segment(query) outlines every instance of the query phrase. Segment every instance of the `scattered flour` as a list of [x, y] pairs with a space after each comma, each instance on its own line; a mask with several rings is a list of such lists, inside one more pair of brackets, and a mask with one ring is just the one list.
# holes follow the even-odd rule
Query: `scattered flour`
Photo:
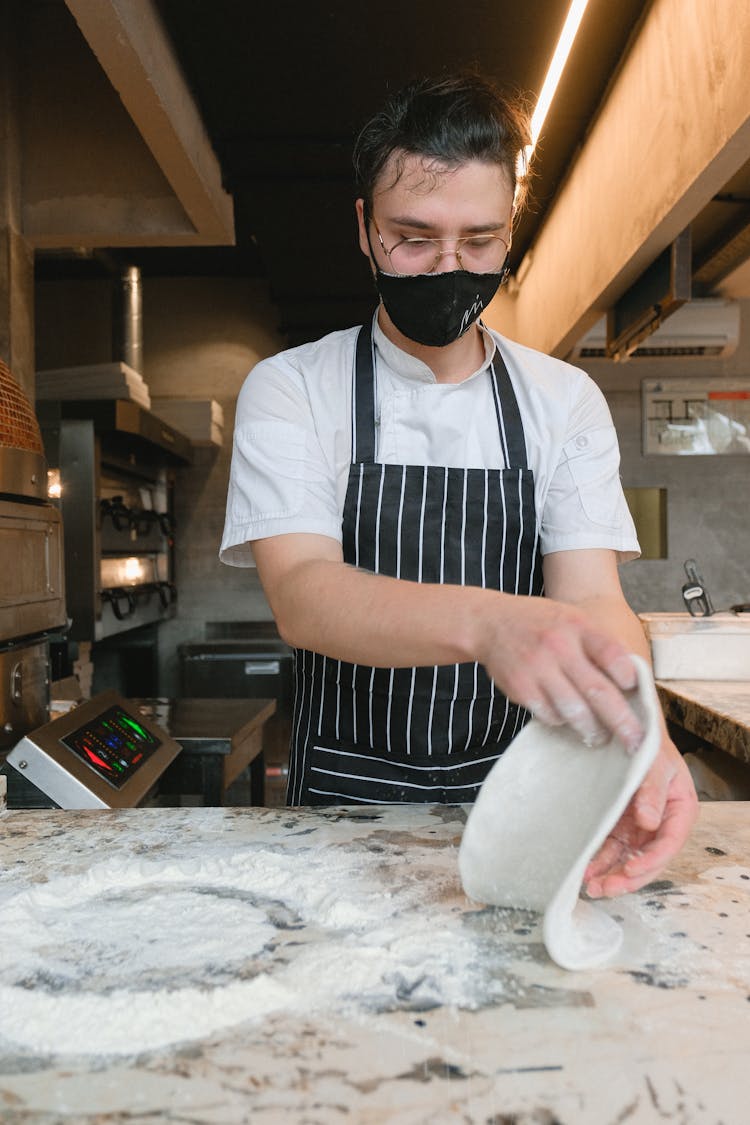
[[351, 1004], [380, 1010], [398, 1007], [432, 1007], [445, 1002], [474, 1007], [483, 985], [477, 979], [476, 949], [457, 915], [447, 926], [430, 924], [430, 914], [411, 909], [436, 894], [435, 881], [404, 878], [404, 860], [375, 854], [277, 852], [268, 848], [202, 858], [197, 865], [119, 859], [98, 864], [82, 875], [60, 877], [4, 900], [0, 914], [0, 945], [14, 954], [0, 966], [0, 1036], [32, 1052], [59, 1054], [127, 1054], [206, 1036], [218, 1030], [280, 1010], [308, 1010]]
[[[471, 1009], [519, 1001], [526, 1007], [545, 1003], [545, 993], [563, 988], [558, 970], [538, 958], [543, 925], [530, 911], [469, 909], [446, 904], [457, 895], [457, 876], [434, 849], [411, 845], [407, 861], [402, 848], [296, 844], [292, 847], [203, 848], [194, 859], [156, 860], [124, 855], [96, 864], [79, 875], [61, 874], [22, 892], [0, 885], [0, 1041], [35, 1055], [130, 1055], [208, 1036], [221, 1030], [277, 1012], [308, 1014], [333, 1010], [355, 1015], [401, 1009], [424, 1011], [443, 1005]], [[628, 934], [626, 965], [661, 987], [679, 987], [715, 972], [701, 934], [673, 933], [679, 925], [667, 893], [662, 900], [633, 894], [606, 906]], [[722, 926], [746, 927], [744, 905], [737, 904], [736, 917], [715, 919]], [[750, 964], [733, 969], [750, 981]]]

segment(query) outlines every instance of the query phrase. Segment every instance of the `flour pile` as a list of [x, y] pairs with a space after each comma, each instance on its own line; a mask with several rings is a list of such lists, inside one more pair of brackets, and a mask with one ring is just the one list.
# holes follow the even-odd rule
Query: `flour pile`
[[445, 1004], [473, 1007], [493, 992], [477, 965], [477, 949], [462, 924], [460, 912], [436, 924], [429, 911], [413, 912], [413, 908], [439, 895], [444, 873], [431, 880], [424, 870], [432, 857], [425, 848], [420, 855], [421, 880], [408, 877], [408, 866], [393, 856], [337, 849], [285, 852], [266, 848], [251, 848], [183, 864], [117, 859], [95, 865], [80, 877], [62, 876], [5, 900], [0, 917], [0, 945], [14, 954], [0, 968], [0, 1036], [31, 1051], [82, 1054], [127, 1054], [206, 1036], [215, 1031], [280, 1010], [311, 1010], [352, 1005], [372, 1011], [404, 1007], [419, 1010]]

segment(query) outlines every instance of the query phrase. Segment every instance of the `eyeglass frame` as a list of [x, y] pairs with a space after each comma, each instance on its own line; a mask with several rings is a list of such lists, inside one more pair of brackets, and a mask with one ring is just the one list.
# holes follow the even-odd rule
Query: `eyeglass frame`
[[[393, 267], [391, 253], [401, 245], [407, 243], [432, 243], [451, 242], [455, 243], [455, 250], [443, 251], [438, 250], [431, 268], [424, 272], [429, 275], [434, 272], [442, 257], [452, 252], [455, 256], [461, 269], [465, 270], [461, 257], [461, 245], [477, 237], [477, 234], [462, 236], [455, 238], [431, 238], [416, 236], [399, 239], [391, 248], [387, 249], [377, 223], [373, 215], [366, 213], [365, 218], [366, 224], [373, 223], [382, 249], [386, 256], [396, 276], [412, 276], [408, 274], [402, 274]], [[510, 243], [498, 235], [487, 233], [483, 236], [495, 239], [505, 246], [505, 255], [498, 270], [487, 271], [488, 275], [494, 273], [500, 273], [507, 277], [510, 268], [505, 265], [510, 248]], [[369, 243], [369, 230], [367, 235]]]

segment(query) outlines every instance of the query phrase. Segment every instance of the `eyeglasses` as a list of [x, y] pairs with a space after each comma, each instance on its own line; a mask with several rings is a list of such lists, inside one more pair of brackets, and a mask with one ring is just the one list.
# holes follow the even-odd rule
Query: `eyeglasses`
[[[508, 251], [508, 244], [500, 236], [489, 234], [479, 234], [454, 238], [430, 238], [412, 237], [402, 239], [389, 249], [385, 245], [380, 231], [373, 217], [373, 223], [381, 246], [389, 261], [394, 273], [402, 275], [414, 275], [434, 272], [443, 256], [454, 254], [461, 269], [478, 273], [498, 273], [502, 271]], [[450, 249], [441, 250], [442, 243], [451, 243]]]

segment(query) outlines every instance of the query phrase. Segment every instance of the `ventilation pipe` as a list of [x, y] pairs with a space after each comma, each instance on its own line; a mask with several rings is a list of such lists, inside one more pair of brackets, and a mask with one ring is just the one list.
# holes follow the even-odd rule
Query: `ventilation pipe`
[[138, 373], [142, 374], [143, 347], [142, 330], [142, 286], [140, 269], [136, 266], [129, 266], [124, 268], [114, 282], [113, 307], [113, 358], [126, 364]]

